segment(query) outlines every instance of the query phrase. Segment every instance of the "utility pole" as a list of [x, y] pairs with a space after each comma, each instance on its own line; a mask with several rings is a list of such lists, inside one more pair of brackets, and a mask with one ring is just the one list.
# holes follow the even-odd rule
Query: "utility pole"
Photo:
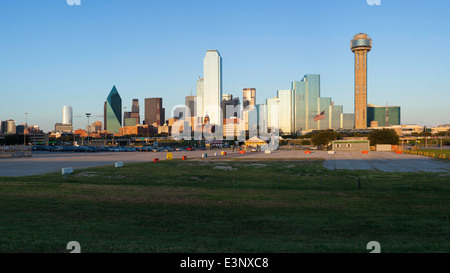
[[88, 132], [87, 134], [88, 138], [88, 142], [87, 140], [88, 146], [90, 146], [89, 139], [89, 134], [90, 130], [89, 119], [91, 115], [91, 113], [86, 113], [86, 115], [88, 122], [88, 128], [87, 126]]
[[27, 114], [29, 113], [25, 113], [25, 122], [23, 134], [24, 136], [24, 147], [26, 144], [26, 139], [25, 130], [26, 130], [28, 126], [27, 125]]

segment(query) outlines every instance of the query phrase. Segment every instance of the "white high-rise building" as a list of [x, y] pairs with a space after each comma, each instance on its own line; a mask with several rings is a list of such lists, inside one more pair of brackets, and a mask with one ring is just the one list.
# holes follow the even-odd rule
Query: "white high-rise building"
[[204, 103], [203, 99], [204, 95], [204, 80], [203, 78], [199, 78], [197, 81], [197, 89], [195, 101], [195, 105], [196, 109], [195, 113], [197, 118], [197, 122], [198, 122], [201, 124], [203, 124], [203, 107]]
[[208, 50], [205, 56], [204, 61], [203, 71], [204, 75], [203, 85], [203, 117], [209, 116], [210, 124], [216, 124], [220, 126], [222, 125], [222, 113], [221, 109], [222, 93], [222, 58], [217, 50]]
[[72, 124], [73, 118], [72, 107], [70, 106], [64, 106], [63, 109], [63, 119], [62, 124]]
[[294, 94], [293, 90], [290, 89], [286, 90], [278, 90], [279, 112], [279, 127], [280, 133], [289, 134], [294, 133], [294, 108], [295, 104], [294, 98]]

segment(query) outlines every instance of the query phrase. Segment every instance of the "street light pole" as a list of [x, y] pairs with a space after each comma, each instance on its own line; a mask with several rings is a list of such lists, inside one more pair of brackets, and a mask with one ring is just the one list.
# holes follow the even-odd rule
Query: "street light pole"
[[87, 136], [88, 134], [88, 146], [90, 146], [89, 139], [90, 126], [89, 123], [89, 118], [91, 115], [91, 113], [86, 113], [87, 118], [88, 122], [88, 128], [87, 126], [88, 132]]
[[25, 113], [25, 123], [23, 132], [24, 138], [24, 147], [26, 144], [26, 138], [25, 131], [28, 126], [27, 125], [27, 114], [29, 113]]

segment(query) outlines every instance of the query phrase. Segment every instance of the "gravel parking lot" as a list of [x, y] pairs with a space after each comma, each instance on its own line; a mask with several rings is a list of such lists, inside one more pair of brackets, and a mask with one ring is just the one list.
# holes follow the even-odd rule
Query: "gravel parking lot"
[[[430, 158], [416, 155], [404, 154], [396, 154], [392, 152], [369, 152], [369, 154], [361, 154], [361, 152], [355, 152], [341, 151], [334, 154], [329, 154], [325, 151], [313, 151], [307, 155], [303, 150], [278, 150], [269, 154], [262, 152], [247, 152], [244, 154], [240, 154], [236, 151], [227, 150], [227, 156], [220, 156], [220, 150], [213, 150], [203, 151], [198, 150], [194, 151], [173, 152], [173, 159], [181, 159], [182, 156], [186, 156], [190, 159], [195, 158], [200, 159], [205, 152], [208, 156], [205, 160], [216, 159], [215, 154], [219, 154], [220, 159], [246, 159], [265, 160], [263, 159], [280, 160], [287, 159], [291, 160], [314, 159], [325, 159], [324, 166], [331, 170], [339, 169], [360, 170], [378, 170], [386, 172], [450, 172], [450, 159], [448, 162], [440, 161]], [[116, 162], [124, 162], [124, 164], [138, 162], [149, 162], [156, 158], [162, 160], [166, 160], [166, 152], [116, 152], [80, 153], [37, 152], [33, 152], [33, 157], [23, 158], [4, 158], [0, 159], [0, 176], [23, 176], [36, 175], [54, 172], [60, 172], [61, 168], [70, 167], [77, 169], [99, 166], [112, 165]]]

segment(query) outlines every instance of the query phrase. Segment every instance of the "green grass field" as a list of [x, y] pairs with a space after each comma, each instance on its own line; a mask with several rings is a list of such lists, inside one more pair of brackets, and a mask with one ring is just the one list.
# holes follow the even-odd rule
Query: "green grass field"
[[[367, 253], [366, 246], [369, 241], [379, 241], [382, 252], [450, 252], [450, 175], [421, 173], [384, 173], [376, 171], [331, 171], [323, 168], [321, 160], [293, 161], [175, 161], [126, 165], [122, 168], [102, 167], [77, 171], [66, 180], [59, 174], [17, 178], [0, 178], [0, 252], [69, 252], [66, 248], [68, 241], [79, 241], [82, 252], [358, 252]], [[357, 177], [360, 177], [362, 189], [358, 189]]]

